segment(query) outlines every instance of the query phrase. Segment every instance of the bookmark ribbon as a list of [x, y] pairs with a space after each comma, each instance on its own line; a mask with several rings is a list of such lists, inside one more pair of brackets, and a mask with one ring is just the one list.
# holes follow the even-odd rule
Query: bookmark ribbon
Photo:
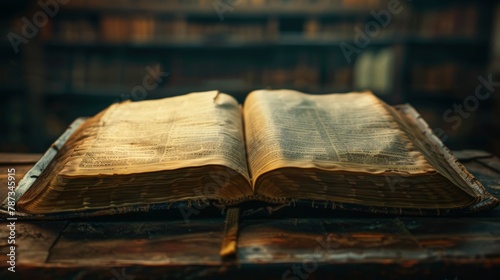
[[220, 252], [221, 257], [226, 260], [229, 259], [236, 259], [237, 253], [237, 241], [238, 233], [239, 211], [239, 207], [231, 207], [233, 208], [228, 208], [226, 216], [225, 225], [222, 244]]

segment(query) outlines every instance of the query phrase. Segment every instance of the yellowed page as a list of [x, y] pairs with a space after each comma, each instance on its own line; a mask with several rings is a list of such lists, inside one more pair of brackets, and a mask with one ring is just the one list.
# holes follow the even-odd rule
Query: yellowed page
[[216, 91], [193, 93], [177, 97], [137, 102], [125, 102], [111, 106], [96, 124], [85, 130], [85, 137], [78, 145], [60, 174], [64, 176], [118, 174], [127, 174], [167, 170], [206, 165], [223, 165], [231, 168], [249, 178], [245, 155], [241, 111], [240, 107], [236, 100], [230, 96]]
[[289, 90], [259, 90], [251, 93], [245, 102], [244, 113], [246, 139], [250, 168], [254, 182], [264, 173], [273, 169], [287, 167], [316, 168], [328, 170], [363, 172], [375, 174], [393, 170], [415, 174], [436, 172], [402, 131], [382, 103], [371, 92], [342, 94], [311, 95]]

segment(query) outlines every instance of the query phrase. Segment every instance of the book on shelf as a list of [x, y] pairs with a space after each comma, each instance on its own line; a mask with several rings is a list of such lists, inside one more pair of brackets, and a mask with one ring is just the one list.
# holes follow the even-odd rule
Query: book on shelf
[[[203, 202], [223, 208], [250, 201], [272, 206], [286, 205], [324, 207], [326, 212], [332, 209], [358, 210], [379, 213], [422, 215], [439, 215], [474, 212], [494, 207], [499, 203], [456, 159], [432, 132], [410, 105], [389, 106], [368, 91], [342, 94], [311, 95], [291, 90], [257, 90], [250, 93], [242, 106], [231, 96], [217, 91], [198, 92], [175, 97], [137, 102], [126, 101], [114, 104], [93, 117], [75, 122], [19, 184], [14, 196], [18, 215], [36, 217], [58, 217], [98, 215], [166, 208]], [[9, 201], [4, 200], [2, 213], [7, 216]]]
[[417, 27], [416, 30], [418, 34], [424, 38], [445, 38], [476, 39], [479, 34], [478, 26], [479, 18], [479, 6], [474, 3], [472, 4], [465, 4], [455, 5], [442, 9], [433, 9], [421, 12], [414, 20]]

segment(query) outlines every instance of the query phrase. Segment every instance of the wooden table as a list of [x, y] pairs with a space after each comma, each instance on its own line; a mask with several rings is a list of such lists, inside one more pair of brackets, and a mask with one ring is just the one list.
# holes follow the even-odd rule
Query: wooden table
[[[150, 213], [138, 213], [115, 216], [57, 221], [33, 221], [17, 220], [16, 225], [16, 273], [8, 271], [7, 255], [9, 251], [7, 222], [3, 220], [0, 232], [0, 279], [114, 279], [118, 280], [179, 278], [184, 279], [202, 278], [215, 279], [362, 279], [368, 278], [397, 279], [500, 279], [500, 209], [478, 214], [459, 217], [411, 217], [310, 210], [306, 212], [292, 208], [265, 216], [242, 218], [240, 222], [236, 259], [221, 259], [219, 254], [224, 228], [224, 217], [218, 209], [207, 209], [185, 221], [177, 209]], [[488, 153], [477, 151], [454, 152], [465, 165], [496, 197], [500, 197], [500, 160]], [[7, 188], [6, 175], [8, 168], [15, 168], [18, 181], [41, 155], [0, 154], [0, 200], [5, 197]]]

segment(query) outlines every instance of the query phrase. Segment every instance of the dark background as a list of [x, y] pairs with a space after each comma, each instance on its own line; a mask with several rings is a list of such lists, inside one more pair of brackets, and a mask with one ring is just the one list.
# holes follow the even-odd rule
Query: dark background
[[[115, 102], [127, 99], [137, 100], [162, 98], [191, 92], [217, 89], [235, 96], [241, 103], [249, 91], [262, 88], [288, 88], [317, 94], [370, 89], [389, 104], [411, 103], [437, 132], [439, 137], [452, 149], [473, 148], [487, 150], [500, 156], [500, 85], [481, 89], [483, 101], [475, 97], [476, 88], [481, 85], [480, 77], [500, 82], [500, 6], [497, 1], [280, 0], [171, 0], [121, 0], [117, 1], [47, 0], [33, 1], [19, 0], [0, 2], [2, 44], [0, 48], [0, 152], [43, 152], [66, 128], [76, 117], [93, 115]], [[367, 40], [354, 40], [368, 28]], [[388, 6], [396, 2], [399, 13], [392, 13]], [[353, 54], [345, 55], [342, 48], [352, 50]], [[148, 78], [155, 68], [157, 76]], [[381, 16], [378, 22], [373, 14]]]

